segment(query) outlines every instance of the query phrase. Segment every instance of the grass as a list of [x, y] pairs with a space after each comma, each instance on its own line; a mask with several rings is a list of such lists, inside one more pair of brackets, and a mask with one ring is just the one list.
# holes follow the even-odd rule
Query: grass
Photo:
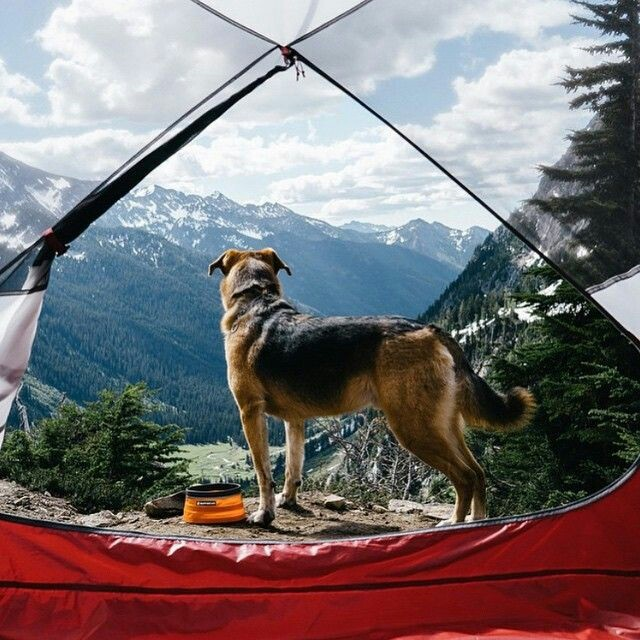
[[[254, 471], [251, 463], [247, 464], [249, 453], [248, 449], [239, 446], [235, 444], [222, 443], [194, 445], [185, 445], [181, 447], [181, 456], [189, 461], [189, 474], [196, 479], [205, 478], [212, 481], [229, 480], [251, 480], [254, 476]], [[285, 449], [281, 447], [270, 447], [272, 461], [280, 453]]]

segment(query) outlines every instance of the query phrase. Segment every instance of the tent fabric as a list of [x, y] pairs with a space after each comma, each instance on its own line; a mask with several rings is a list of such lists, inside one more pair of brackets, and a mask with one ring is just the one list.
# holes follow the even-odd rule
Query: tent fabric
[[619, 274], [603, 282], [588, 289], [588, 293], [604, 308], [614, 317], [620, 321], [636, 338], [640, 339], [640, 316], [636, 305], [629, 302], [640, 300], [640, 263], [627, 272]]
[[[48, 639], [101, 638], [433, 638], [490, 637], [513, 638], [640, 638], [640, 515], [637, 508], [640, 485], [637, 463], [625, 477], [600, 494], [572, 506], [538, 514], [406, 534], [308, 543], [258, 543], [166, 538], [66, 526], [0, 515], [3, 552], [0, 556], [0, 635], [7, 640], [40, 636]], [[355, 100], [356, 96], [331, 70], [331, 60], [348, 52], [349, 35], [364, 36], [358, 30], [357, 11], [390, 10], [392, 3], [299, 1], [292, 12], [248, 12], [248, 4], [213, 0], [195, 1], [225, 15], [228, 28], [257, 41], [261, 48], [273, 45], [161, 134], [100, 185], [52, 228], [59, 243], [68, 244], [155, 168], [245, 96], [287, 66], [275, 66], [211, 108], [210, 101], [222, 90], [235, 89], [238, 79], [263, 62], [280, 44], [301, 43], [301, 58], [327, 80], [335, 79]], [[0, 271], [0, 420], [2, 425], [27, 363], [55, 249], [40, 240]], [[632, 338], [638, 335], [623, 300], [639, 279], [613, 270], [611, 279], [591, 296]], [[367, 99], [357, 101], [402, 136], [415, 149], [464, 187], [451, 171], [426, 152]], [[475, 184], [466, 192], [509, 226]], [[535, 240], [522, 236], [532, 249], [554, 264]], [[402, 10], [418, 11], [425, 1], [418, 0]], [[592, 283], [575, 283], [583, 292]]]
[[42, 306], [52, 260], [43, 256], [44, 241], [39, 240], [20, 255], [5, 266], [0, 276], [0, 447], [4, 439], [5, 427], [11, 407], [26, 369], [37, 327], [37, 322]]
[[308, 543], [221, 542], [208, 539], [168, 539], [55, 525], [46, 526], [7, 516], [0, 518], [3, 552], [0, 561], [0, 627], [4, 640], [41, 636], [51, 640], [131, 638], [341, 638], [460, 638], [465, 636], [515, 638], [640, 638], [640, 514], [637, 509], [640, 475], [631, 471], [607, 491], [578, 505], [523, 518], [513, 518], [398, 535]]

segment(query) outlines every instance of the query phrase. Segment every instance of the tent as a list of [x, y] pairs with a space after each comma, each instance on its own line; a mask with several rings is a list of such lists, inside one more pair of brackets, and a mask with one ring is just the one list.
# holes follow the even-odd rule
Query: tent
[[[563, 508], [421, 532], [312, 543], [253, 543], [191, 538], [177, 539], [77, 527], [0, 515], [3, 550], [0, 560], [0, 634], [4, 638], [212, 638], [375, 638], [542, 637], [569, 638], [640, 637], [640, 513], [640, 465], [637, 461], [624, 477], [594, 496]], [[333, 67], [344, 59], [354, 38], [368, 37], [357, 28], [366, 12], [382, 11], [382, 24], [395, 11], [413, 11], [423, 0], [399, 9], [388, 3], [366, 0], [354, 5], [346, 0], [265, 3], [267, 10], [221, 0], [194, 0], [230, 38], [241, 39], [248, 59], [238, 61], [239, 71], [155, 138], [0, 271], [0, 424], [4, 424], [27, 364], [53, 261], [88, 227], [151, 172], [239, 102], [280, 74], [317, 74], [369, 112], [554, 267], [600, 309], [638, 347], [640, 336], [637, 307], [627, 302], [640, 294], [640, 254], [634, 264], [617, 261], [612, 251], [603, 252], [603, 280], [591, 282], [558, 266], [538, 238], [498, 211], [481, 185], [469, 185], [436, 159], [378, 107], [359, 97]]]

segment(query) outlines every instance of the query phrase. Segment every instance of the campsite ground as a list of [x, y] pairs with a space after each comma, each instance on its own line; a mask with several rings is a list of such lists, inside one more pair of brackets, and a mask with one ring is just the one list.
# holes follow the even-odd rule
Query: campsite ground
[[[390, 510], [381, 505], [367, 507], [351, 504], [343, 511], [336, 511], [322, 506], [326, 496], [318, 492], [303, 492], [300, 501], [304, 511], [296, 513], [280, 509], [273, 527], [264, 529], [242, 523], [232, 526], [189, 525], [183, 522], [180, 516], [157, 520], [147, 517], [144, 512], [132, 511], [115, 514], [107, 511], [91, 514], [80, 514], [65, 500], [28, 490], [12, 482], [0, 480], [0, 512], [41, 520], [60, 522], [67, 524], [100, 527], [165, 536], [192, 536], [228, 540], [283, 541], [304, 541], [373, 535], [430, 528], [449, 514], [453, 505], [431, 505], [424, 509], [411, 508], [410, 504], [404, 505], [405, 514], [401, 510]], [[248, 498], [244, 501], [249, 512], [255, 510], [258, 498]]]

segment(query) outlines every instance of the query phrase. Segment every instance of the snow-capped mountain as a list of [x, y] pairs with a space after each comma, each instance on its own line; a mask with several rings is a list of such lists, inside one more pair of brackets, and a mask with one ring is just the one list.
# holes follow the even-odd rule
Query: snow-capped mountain
[[[102, 227], [142, 230], [161, 237], [185, 248], [206, 253], [210, 257], [229, 247], [252, 248], [282, 243], [284, 239], [296, 238], [310, 242], [320, 242], [328, 239], [365, 244], [378, 243], [403, 247], [435, 260], [458, 271], [464, 267], [476, 245], [489, 233], [478, 226], [462, 231], [439, 224], [415, 220], [397, 228], [354, 221], [338, 227], [310, 217], [301, 215], [278, 203], [251, 204], [243, 205], [218, 192], [202, 196], [156, 186], [144, 186], [135, 189], [112, 208], [98, 223]], [[96, 183], [52, 174], [29, 166], [0, 153], [0, 257], [12, 255], [35, 239], [94, 187]]]
[[100, 222], [105, 226], [143, 229], [163, 237], [181, 246], [211, 254], [229, 247], [254, 248], [274, 243], [281, 234], [290, 234], [314, 241], [330, 238], [352, 241], [367, 241], [360, 234], [335, 227], [319, 220], [300, 215], [277, 203], [267, 203], [260, 205], [242, 205], [217, 192], [207, 196], [196, 195], [156, 186], [138, 188], [114, 206]]
[[489, 234], [488, 230], [478, 226], [473, 226], [465, 230], [454, 229], [437, 222], [429, 223], [421, 219], [415, 219], [399, 227], [374, 234], [378, 240], [388, 245], [397, 245], [409, 248], [424, 255], [428, 255], [442, 262], [449, 264], [458, 269], [462, 270], [471, 257], [476, 247], [483, 242]]
[[13, 255], [33, 241], [94, 187], [95, 183], [47, 173], [14, 159], [0, 151], [0, 258], [9, 255]]
[[395, 227], [381, 224], [376, 224], [354, 220], [340, 225], [341, 229], [356, 231], [361, 233], [372, 234], [380, 233], [386, 231], [390, 231]]

